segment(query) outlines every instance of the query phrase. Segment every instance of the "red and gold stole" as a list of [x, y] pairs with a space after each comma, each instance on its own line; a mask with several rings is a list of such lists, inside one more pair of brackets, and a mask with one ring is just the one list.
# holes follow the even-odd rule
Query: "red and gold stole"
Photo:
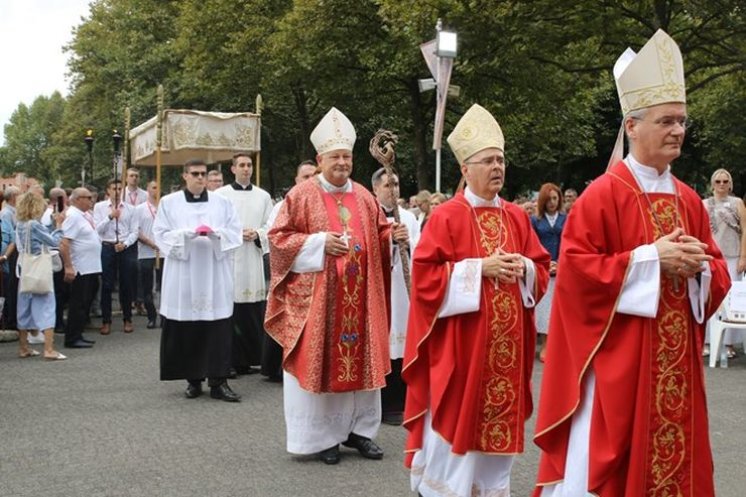
[[327, 338], [337, 347], [329, 347], [331, 355], [329, 364], [334, 365], [328, 374], [330, 390], [336, 392], [359, 390], [363, 388], [363, 379], [361, 367], [364, 355], [362, 334], [366, 332], [365, 323], [366, 287], [365, 283], [367, 250], [365, 245], [362, 224], [353, 193], [331, 193], [325, 192], [323, 196], [328, 216], [330, 230], [342, 233], [349, 249], [345, 256], [333, 258], [336, 269], [335, 277], [330, 279], [334, 288], [333, 323], [334, 323], [332, 336]]
[[[521, 296], [518, 284], [496, 284], [496, 280], [482, 280], [482, 308], [486, 315], [486, 345], [480, 393], [481, 398], [477, 413], [479, 418], [474, 447], [478, 450], [490, 453], [518, 453], [523, 451], [524, 435], [522, 385], [524, 330]], [[517, 241], [508, 217], [502, 208], [475, 208], [480, 235], [480, 249], [485, 257], [499, 250], [510, 253], [517, 251]]]
[[[693, 353], [696, 349], [692, 331], [691, 314], [686, 279], [662, 275], [660, 299], [658, 313], [652, 325], [650, 348], [649, 376], [640, 381], [649, 381], [650, 389], [647, 399], [649, 413], [645, 459], [645, 496], [690, 496], [692, 491], [693, 438], [692, 427], [694, 422], [692, 390], [694, 369]], [[673, 231], [677, 226], [687, 227], [674, 195], [666, 194], [648, 194], [650, 204], [647, 209], [646, 228], [652, 232], [654, 240]]]

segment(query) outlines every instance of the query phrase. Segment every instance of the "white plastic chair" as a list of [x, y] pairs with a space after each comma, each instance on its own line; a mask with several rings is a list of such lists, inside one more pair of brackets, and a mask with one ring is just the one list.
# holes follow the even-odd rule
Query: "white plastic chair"
[[709, 367], [716, 367], [717, 361], [720, 360], [720, 367], [727, 367], [727, 356], [723, 340], [725, 329], [746, 329], [746, 281], [734, 281], [730, 290], [717, 312], [715, 318], [711, 319], [710, 324], [710, 350]]

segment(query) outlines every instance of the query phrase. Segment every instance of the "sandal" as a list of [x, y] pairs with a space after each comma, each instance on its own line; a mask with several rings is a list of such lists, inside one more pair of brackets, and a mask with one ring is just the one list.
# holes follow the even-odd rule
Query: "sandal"
[[733, 359], [737, 357], [738, 357], [738, 355], [735, 350], [732, 346], [728, 346], [727, 349], [727, 358], [729, 359]]
[[44, 359], [48, 361], [55, 361], [64, 360], [68, 357], [64, 355], [59, 352], [55, 352], [55, 355], [51, 356], [44, 355]]
[[19, 352], [19, 357], [22, 358], [26, 358], [38, 356], [41, 354], [36, 350], [32, 349], [29, 349], [25, 352]]

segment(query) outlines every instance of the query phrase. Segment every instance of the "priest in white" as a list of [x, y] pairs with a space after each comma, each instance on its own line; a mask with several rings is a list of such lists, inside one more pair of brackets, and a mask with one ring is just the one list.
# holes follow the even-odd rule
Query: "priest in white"
[[235, 207], [242, 226], [242, 244], [233, 253], [233, 269], [234, 273], [233, 290], [233, 328], [232, 365], [237, 374], [249, 374], [259, 372], [254, 366], [259, 366], [261, 361], [262, 345], [265, 333], [263, 325], [266, 303], [266, 281], [264, 272], [263, 255], [269, 251], [266, 226], [272, 207], [271, 196], [264, 190], [251, 183], [253, 163], [248, 153], [239, 153], [233, 156], [231, 170], [235, 177], [235, 181], [216, 190], [215, 193], [228, 199]]
[[387, 424], [400, 425], [402, 421], [406, 392], [406, 387], [401, 378], [401, 372], [406, 338], [407, 320], [409, 309], [409, 290], [406, 285], [401, 255], [403, 247], [407, 250], [411, 268], [412, 255], [420, 235], [420, 225], [414, 214], [398, 206], [396, 202], [400, 195], [399, 178], [395, 174], [391, 179], [384, 168], [381, 168], [373, 173], [371, 182], [374, 194], [379, 202], [389, 222], [394, 222], [393, 210], [395, 205], [399, 212], [399, 220], [407, 229], [407, 239], [401, 244], [393, 244], [392, 249], [391, 282], [390, 302], [391, 316], [389, 347], [392, 371], [386, 378], [386, 387], [382, 389], [382, 421]]
[[160, 372], [161, 380], [187, 379], [186, 398], [195, 398], [202, 394], [202, 381], [208, 377], [211, 397], [237, 403], [241, 398], [231, 390], [226, 381], [231, 366], [231, 317], [233, 309], [233, 267], [231, 254], [242, 242], [241, 224], [236, 211], [230, 201], [220, 195], [208, 194], [206, 187], [207, 168], [203, 160], [193, 159], [185, 163], [183, 175], [186, 189], [162, 197], [153, 226], [154, 240], [164, 261], [160, 314], [164, 319], [161, 337], [161, 357]]

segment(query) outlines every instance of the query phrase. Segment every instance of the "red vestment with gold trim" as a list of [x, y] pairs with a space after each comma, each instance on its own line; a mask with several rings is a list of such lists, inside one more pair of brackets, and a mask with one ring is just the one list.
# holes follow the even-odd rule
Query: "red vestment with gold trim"
[[[297, 378], [303, 390], [315, 393], [341, 392], [376, 389], [385, 385], [385, 376], [390, 370], [388, 347], [388, 291], [390, 276], [390, 226], [374, 198], [365, 188], [354, 182], [350, 193], [327, 193], [316, 179], [299, 184], [289, 192], [268, 237], [271, 243], [270, 258], [272, 278], [264, 325], [269, 335], [283, 347], [283, 368]], [[309, 235], [321, 232], [346, 232], [349, 251], [342, 257], [325, 256], [324, 269], [318, 272], [296, 273], [289, 271]]]
[[[422, 447], [425, 413], [430, 410], [433, 429], [449, 443], [456, 454], [477, 451], [493, 454], [515, 454], [524, 451], [524, 422], [532, 412], [530, 382], [533, 365], [536, 333], [532, 309], [524, 308], [518, 283], [496, 285], [493, 279], [483, 278], [475, 271], [463, 281], [450, 282], [453, 265], [465, 259], [486, 257], [499, 249], [507, 253], [518, 253], [534, 261], [536, 275], [533, 296], [539, 302], [547, 286], [550, 257], [537, 238], [526, 213], [516, 205], [503, 201], [500, 207], [472, 207], [461, 193], [438, 207], [428, 221], [414, 255], [411, 302], [402, 377], [408, 385], [404, 424], [408, 431], [406, 465], [410, 468], [414, 452]], [[481, 285], [480, 311], [437, 318], [450, 284]]]
[[616, 307], [629, 270], [632, 249], [650, 243], [679, 227], [708, 245], [707, 253], [716, 257], [710, 264], [712, 275], [705, 319], [716, 310], [731, 285], [726, 265], [711, 235], [708, 216], [700, 198], [692, 189], [674, 178], [677, 195], [653, 193], [644, 195], [626, 165], [620, 162], [592, 183], [573, 206], [565, 226], [550, 325], [547, 359], [543, 377], [535, 441], [542, 450], [536, 493], [539, 497], [543, 485], [559, 483], [564, 478], [572, 415], [579, 405], [584, 373], [591, 367], [596, 379], [590, 426], [589, 491], [601, 497], [708, 497], [713, 496], [713, 466], [709, 440], [702, 357], [704, 325], [696, 323], [690, 305], [686, 281], [662, 274], [658, 313], [654, 319], [616, 313]]

